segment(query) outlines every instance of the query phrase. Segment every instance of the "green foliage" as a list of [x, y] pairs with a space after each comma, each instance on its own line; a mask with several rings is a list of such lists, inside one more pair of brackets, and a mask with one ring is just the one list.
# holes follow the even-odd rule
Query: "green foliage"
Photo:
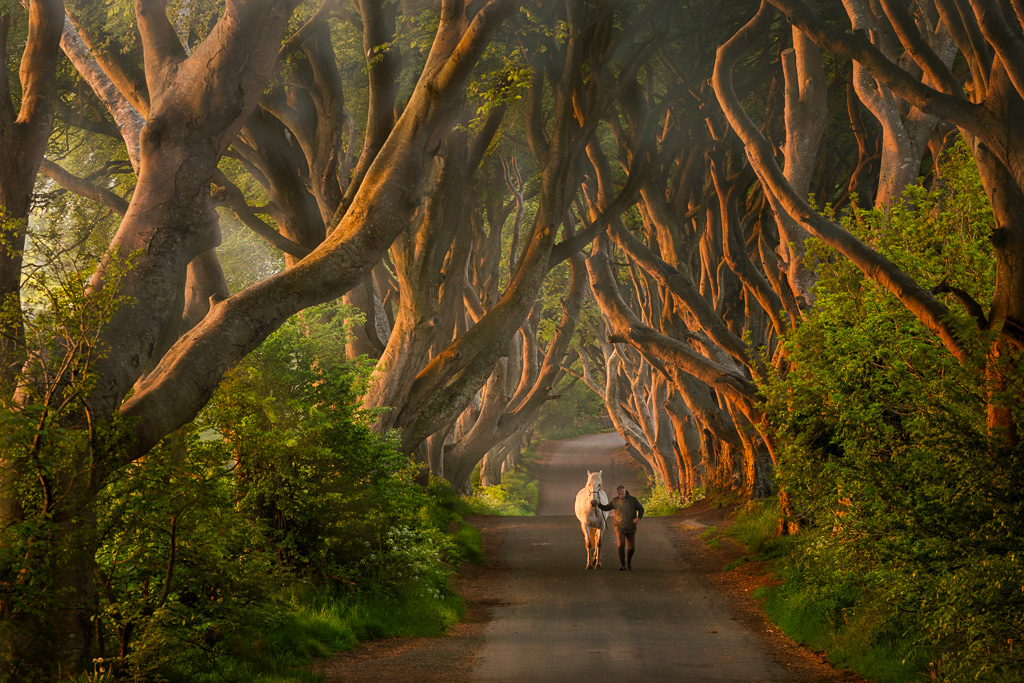
[[733, 564], [740, 564], [751, 559], [771, 562], [777, 584], [757, 590], [754, 596], [764, 600], [764, 609], [773, 622], [798, 641], [820, 651], [828, 652], [830, 660], [839, 666], [855, 670], [877, 681], [898, 681], [923, 680], [920, 673], [925, 667], [913, 643], [894, 627], [892, 606], [875, 600], [854, 582], [828, 583], [821, 574], [809, 575], [794, 560], [803, 544], [814, 543], [815, 530], [799, 537], [777, 537], [776, 532], [780, 516], [780, 507], [777, 498], [750, 503], [738, 512], [725, 534], [746, 546], [752, 552]]
[[473, 509], [463, 498], [458, 495], [447, 481], [432, 476], [429, 487], [432, 505], [424, 509], [428, 515], [429, 523], [438, 529], [449, 529], [453, 526], [459, 527], [451, 538], [455, 546], [454, 561], [468, 561], [481, 566], [485, 560], [482, 542], [482, 534], [477, 528], [463, 521], [463, 517], [474, 513]]
[[[101, 25], [104, 37], [97, 48], [127, 54], [141, 49], [141, 42], [137, 27], [134, 4], [131, 0], [68, 0], [67, 4], [81, 22], [94, 29]], [[224, 10], [224, 3], [220, 0], [168, 0], [165, 10], [181, 44], [190, 51], [205, 37]]]
[[[0, 326], [7, 329], [23, 325], [30, 352], [0, 358], [2, 365], [21, 363], [18, 394], [0, 396], [0, 461], [4, 474], [2, 478], [3, 515], [0, 519], [0, 614], [0, 641], [14, 644], [0, 653], [0, 679], [11, 672], [30, 678], [33, 657], [41, 650], [47, 650], [54, 635], [46, 617], [69, 601], [69, 590], [59, 587], [67, 567], [83, 559], [82, 549], [95, 543], [95, 531], [88, 522], [92, 510], [81, 494], [90, 479], [101, 476], [95, 464], [124, 446], [125, 426], [120, 420], [100, 424], [89, 420], [84, 401], [94, 384], [94, 363], [106, 352], [98, 340], [99, 329], [123, 300], [114, 295], [118, 280], [130, 269], [130, 262], [110, 261], [108, 287], [86, 298], [86, 276], [60, 248], [38, 251], [24, 278], [25, 312], [20, 311], [16, 296], [4, 302], [0, 315]], [[43, 643], [26, 639], [19, 628], [32, 632]]]
[[[986, 427], [988, 405], [1005, 408], [1019, 431], [1022, 425], [1020, 368], [993, 365], [986, 356], [993, 341], [966, 318], [958, 323], [962, 340], [977, 349], [976, 358], [959, 364], [898, 301], [845, 262], [824, 252], [814, 310], [786, 342], [793, 369], [786, 375], [773, 378], [764, 389], [767, 412], [781, 445], [778, 478], [800, 512], [817, 525], [795, 547], [786, 572], [792, 582], [778, 600], [813, 605], [817, 619], [855, 636], [857, 650], [895, 649], [915, 674], [923, 672], [949, 680], [1012, 678], [1023, 670], [1019, 644], [1024, 627], [1024, 505], [1024, 450]], [[961, 146], [945, 164], [941, 189], [911, 188], [905, 204], [886, 215], [857, 211], [847, 224], [921, 283], [949, 283], [981, 301], [990, 298], [993, 286], [990, 245], [991, 214], [966, 151]], [[987, 376], [1005, 377], [1005, 386], [988, 385]]]
[[502, 474], [500, 484], [492, 486], [479, 486], [479, 464], [472, 478], [474, 485], [473, 494], [463, 499], [473, 514], [512, 516], [531, 516], [535, 514], [539, 498], [539, 481], [530, 477], [529, 465], [539, 457], [535, 450], [528, 447], [521, 452], [522, 465]]
[[[32, 225], [25, 251], [26, 264], [53, 263], [58, 252], [64, 269], [72, 267], [84, 272], [92, 272], [107, 248], [123, 217], [105, 204], [67, 190], [43, 174], [39, 174], [36, 183]], [[137, 179], [127, 155], [127, 150], [122, 140], [84, 132], [58, 117], [46, 151], [46, 158], [73, 174], [95, 182], [100, 187], [123, 199], [131, 197]], [[62, 65], [66, 72], [57, 76], [66, 82], [67, 89], [88, 87], [68, 60]]]
[[828, 652], [830, 660], [839, 666], [855, 670], [872, 680], [887, 683], [934, 680], [925, 673], [928, 663], [922, 652], [915, 650], [901, 630], [895, 627], [897, 615], [886, 603], [878, 601], [855, 584], [848, 584], [829, 590], [819, 582], [819, 577], [809, 577], [797, 572], [784, 573], [785, 582], [778, 588], [759, 591], [754, 596], [765, 599], [764, 608], [771, 619], [791, 637], [817, 650]]
[[475, 115], [470, 124], [470, 128], [475, 130], [480, 127], [494, 109], [519, 101], [527, 91], [532, 75], [520, 48], [509, 50], [506, 46], [493, 41], [485, 51], [482, 62], [491, 65], [491, 69], [470, 82], [467, 88], [467, 99], [472, 102], [479, 102]]
[[750, 501], [736, 516], [735, 520], [728, 530], [728, 535], [754, 551], [759, 551], [764, 547], [777, 542], [776, 536], [781, 513], [779, 501], [776, 497], [757, 501]]
[[[123, 446], [121, 427], [87, 430], [74, 421], [83, 382], [88, 382], [88, 356], [79, 349], [57, 368], [69, 368], [65, 381], [41, 364], [32, 402], [0, 411], [0, 457], [40, 476], [19, 477], [16, 498], [24, 509], [23, 522], [5, 526], [0, 547], [0, 600], [13, 619], [0, 620], [1, 636], [12, 636], [20, 621], [42, 618], [60, 604], [61, 595], [49, 588], [76, 549], [94, 548], [97, 601], [95, 681], [114, 674], [125, 681], [296, 680], [295, 667], [368, 637], [438, 634], [462, 615], [461, 602], [448, 583], [453, 566], [465, 559], [483, 561], [480, 533], [461, 521], [468, 509], [447, 486], [434, 481], [427, 490], [415, 483], [416, 469], [387, 441], [376, 438], [356, 401], [369, 368], [343, 360], [348, 312], [337, 304], [310, 309], [288, 322], [228, 375], [200, 418], [132, 465], [114, 470], [99, 484], [96, 500], [55, 517], [48, 506], [59, 485], [82, 473], [81, 454], [102, 453], [115, 458]], [[50, 284], [30, 317], [30, 324], [51, 330], [52, 339], [76, 338], [68, 320], [89, 331], [102, 314], [84, 312], [103, 298], [69, 301]], [[95, 525], [72, 523], [68, 534], [68, 513], [95, 520]], [[66, 291], [80, 294], [84, 287], [67, 286]]]
[[502, 474], [502, 483], [497, 485], [477, 487], [467, 501], [474, 514], [481, 514], [511, 516], [531, 516], [535, 514], [539, 496], [539, 485], [536, 479], [530, 480], [528, 474], [521, 467]]
[[268, 542], [274, 546], [282, 562], [313, 580], [333, 585], [383, 588], [405, 583], [407, 571], [416, 574], [425, 567], [437, 565], [438, 554], [446, 552], [445, 542], [426, 529], [419, 529], [418, 516], [427, 495], [412, 484], [413, 466], [390, 445], [377, 439], [355, 407], [367, 368], [343, 360], [346, 336], [343, 332], [346, 312], [333, 305], [309, 310], [284, 326], [232, 372], [198, 423], [224, 436], [215, 443], [227, 450], [223, 456], [233, 462], [240, 495], [237, 505], [265, 525]]
[[170, 440], [105, 486], [97, 502], [100, 546], [96, 556], [98, 584], [102, 598], [101, 625], [106, 627], [113, 648], [107, 651], [127, 654], [119, 664], [122, 674], [141, 681], [175, 665], [186, 650], [195, 670], [216, 670], [218, 656], [241, 651], [250, 634], [276, 626], [280, 605], [265, 596], [281, 593], [286, 576], [279, 568], [273, 549], [261, 542], [260, 535], [243, 509], [236, 505], [237, 491], [222, 450], [198, 439], [195, 433]]
[[23, 8], [21, 4], [18, 0], [0, 0], [0, 14], [8, 15], [19, 11], [23, 11]]
[[541, 440], [558, 440], [611, 431], [611, 425], [605, 409], [602, 397], [593, 392], [582, 381], [569, 384], [563, 391], [557, 400], [547, 401], [541, 408], [534, 428], [536, 437]]
[[459, 549], [459, 556], [466, 561], [479, 565], [483, 565], [486, 560], [482, 544], [482, 534], [479, 529], [465, 522], [459, 522], [459, 529], [455, 534], [452, 540]]
[[272, 630], [253, 633], [244, 656], [216, 658], [216, 669], [211, 669], [201, 654], [189, 649], [178, 652], [174, 662], [159, 673], [159, 680], [175, 683], [221, 683], [225, 681], [243, 683], [313, 683], [323, 678], [309, 666], [318, 658], [327, 658], [337, 651], [351, 649], [361, 642], [377, 638], [437, 636], [464, 616], [464, 607], [456, 596], [449, 595], [440, 600], [423, 597], [397, 601], [373, 595], [337, 595], [307, 586], [280, 601], [280, 614]]
[[661, 482], [650, 482], [648, 494], [640, 497], [645, 510], [645, 516], [668, 516], [704, 498], [704, 489], [697, 489], [690, 498], [685, 498], [675, 489], [668, 488]]

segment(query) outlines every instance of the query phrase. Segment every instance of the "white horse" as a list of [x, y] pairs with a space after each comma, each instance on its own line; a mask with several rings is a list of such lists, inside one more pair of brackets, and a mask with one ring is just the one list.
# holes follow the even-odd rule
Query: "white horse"
[[607, 495], [602, 488], [602, 470], [595, 472], [588, 471], [587, 485], [577, 493], [575, 501], [575, 514], [580, 522], [586, 545], [588, 556], [586, 569], [601, 567], [600, 560], [600, 551], [601, 541], [607, 525], [607, 513], [591, 505], [591, 500], [601, 504], [607, 504], [609, 500]]

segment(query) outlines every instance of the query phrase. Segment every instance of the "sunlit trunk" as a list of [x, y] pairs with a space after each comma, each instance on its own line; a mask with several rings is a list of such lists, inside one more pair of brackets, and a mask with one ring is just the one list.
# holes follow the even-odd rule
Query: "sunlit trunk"
[[975, 159], [992, 206], [996, 224], [991, 237], [996, 265], [996, 275], [994, 291], [987, 323], [988, 328], [1001, 334], [991, 344], [987, 357], [985, 376], [989, 394], [987, 410], [987, 426], [991, 435], [1008, 446], [1017, 444], [1020, 436], [1011, 417], [1011, 410], [1002, 394], [1007, 388], [1007, 376], [1016, 363], [1024, 345], [1024, 225], [1020, 222], [1024, 211], [1024, 193], [999, 160], [988, 153], [982, 144], [975, 149]]

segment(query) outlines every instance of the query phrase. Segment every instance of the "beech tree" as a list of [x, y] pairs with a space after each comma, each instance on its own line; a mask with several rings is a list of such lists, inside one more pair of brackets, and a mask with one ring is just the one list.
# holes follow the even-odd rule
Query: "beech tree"
[[[470, 145], [453, 137], [447, 143], [448, 154], [434, 193], [422, 215], [423, 223], [412, 240], [400, 239], [392, 253], [399, 283], [397, 319], [365, 401], [369, 407], [389, 409], [381, 416], [380, 429], [399, 429], [409, 453], [426, 443], [426, 462], [460, 488], [466, 487], [471, 470], [490, 449], [528, 427], [540, 405], [554, 394], [573, 329], [581, 272], [574, 278], [565, 302], [567, 311], [540, 364], [535, 357], [535, 323], [529, 320], [550, 269], [570, 258], [595, 235], [600, 226], [578, 228], [569, 215], [583, 169], [580, 152], [594, 135], [602, 112], [608, 109], [644, 61], [644, 49], [624, 53], [620, 72], [600, 89], [593, 74], [630, 31], [619, 31], [614, 23], [622, 10], [614, 3], [572, 2], [547, 8], [537, 16], [542, 26], [558, 26], [563, 35], [542, 34], [522, 52], [531, 72], [524, 103], [522, 127], [532, 159], [529, 166], [508, 161], [502, 172], [514, 201], [475, 216], [471, 210], [476, 197], [465, 190], [481, 183], [472, 177], [505, 112], [504, 106], [493, 109]], [[537, 182], [534, 215], [525, 214], [524, 181], [512, 178], [517, 168], [535, 168]], [[505, 219], [512, 221], [507, 285], [499, 289], [498, 265]], [[483, 217], [487, 217], [487, 240], [475, 240], [472, 236], [481, 234]], [[467, 266], [476, 291], [465, 288]], [[484, 196], [483, 188], [475, 188], [475, 196]], [[484, 172], [482, 179], [498, 177]]]
[[[990, 350], [987, 373], [995, 391], [1003, 383], [999, 360], [1014, 355], [1021, 349], [1021, 327], [1024, 286], [1020, 266], [1022, 233], [1017, 221], [1022, 199], [1022, 180], [1019, 163], [1018, 118], [1011, 113], [1023, 98], [1019, 78], [1024, 20], [1014, 2], [978, 1], [961, 6], [941, 1], [915, 3], [915, 15], [902, 3], [885, 1], [869, 8], [857, 1], [844, 4], [854, 32], [844, 31], [823, 22], [808, 5], [798, 0], [764, 3], [754, 20], [721, 49], [716, 70], [716, 90], [733, 127], [743, 139], [752, 162], [766, 187], [777, 197], [783, 208], [812, 234], [839, 250], [873, 279], [894, 293], [912, 313], [940, 338], [953, 355], [965, 363], [970, 350], [957, 333], [950, 308], [931, 292], [941, 293], [941, 282], [930, 288], [922, 286], [809, 207], [797, 191], [779, 176], [766, 146], [732, 94], [728, 76], [739, 48], [771, 21], [773, 6], [781, 9], [795, 26], [822, 48], [854, 61], [859, 69], [871, 74], [880, 97], [899, 98], [924, 114], [955, 126], [972, 150], [996, 216], [996, 226], [992, 237], [997, 261], [997, 284], [987, 311], [963, 292], [949, 292], [982, 329], [997, 333]], [[1004, 433], [1010, 444], [1018, 439], [1007, 411], [992, 403], [989, 417], [990, 429]], [[947, 34], [956, 46], [968, 70], [959, 77], [949, 66], [949, 51], [941, 44]], [[896, 138], [888, 131], [886, 150], [896, 152]], [[855, 30], [877, 25], [877, 31], [865, 35]], [[903, 51], [890, 49], [895, 37]]]
[[[671, 380], [673, 400], [667, 400], [659, 419], [679, 425], [675, 446], [688, 443], [687, 428], [701, 436], [704, 472], [724, 482], [732, 477], [714, 474], [722, 460], [707, 454], [732, 453], [736, 459], [732, 474], [745, 494], [767, 493], [768, 457], [774, 458], [773, 435], [757, 405], [756, 388], [770, 368], [785, 373], [787, 361], [778, 343], [813, 304], [814, 263], [807, 260], [808, 237], [819, 236], [788, 203], [793, 197], [847, 200], [849, 193], [840, 194], [843, 175], [822, 173], [819, 151], [827, 118], [828, 87], [820, 53], [803, 32], [764, 21], [757, 35], [745, 30], [719, 48], [713, 83], [723, 113], [686, 76], [678, 63], [701, 63], [709, 70], [713, 59], [663, 50], [659, 70], [651, 70], [609, 124], [615, 135], [619, 166], [631, 174], [641, 167], [647, 174], [638, 202], [640, 221], [630, 226], [614, 219], [607, 224], [610, 241], [594, 252], [589, 263], [594, 293], [606, 317], [610, 341], [634, 347], [649, 366]], [[833, 170], [847, 163], [851, 171], [848, 187], [879, 188], [871, 202], [887, 207], [919, 170], [926, 149], [937, 155], [943, 143], [934, 146], [935, 120], [902, 100], [894, 100], [854, 68], [846, 112], [854, 124], [863, 123], [862, 100], [881, 123], [876, 183], [863, 182], [873, 144], [871, 131], [862, 125], [856, 133], [857, 163], [844, 162], [841, 140], [829, 139]], [[737, 123], [738, 96], [722, 93], [738, 45], [765, 55], [766, 49], [778, 49], [779, 70], [770, 75], [765, 121], [759, 126]], [[672, 451], [655, 443], [666, 430], [643, 429], [652, 419], [635, 410], [628, 425], [623, 410], [627, 402], [616, 397], [609, 379], [606, 399], [623, 436], [639, 451], [661, 452], [661, 461], [672, 461]], [[935, 12], [921, 16], [921, 25], [947, 65], [953, 55], [934, 24]], [[611, 186], [613, 175], [603, 150], [594, 145], [588, 150], [598, 182]], [[907, 293], [905, 276], [900, 287], [905, 297], [932, 307], [935, 321], [945, 316], [946, 305], [927, 292]], [[619, 253], [628, 260], [631, 277], [618, 279], [608, 267]], [[627, 355], [606, 347], [603, 364], [620, 367]], [[759, 90], [744, 71], [744, 103]], [[688, 457], [676, 461], [681, 480], [687, 480]], [[877, 262], [865, 247], [861, 263]], [[788, 188], [786, 198], [779, 197], [776, 182]], [[897, 45], [889, 44], [890, 54], [902, 56]], [[749, 141], [756, 136], [761, 141], [755, 150]], [[603, 193], [594, 191], [598, 208]]]
[[[105, 255], [91, 278], [89, 297], [113, 297], [121, 304], [101, 325], [89, 369], [94, 379], [61, 418], [63, 428], [84, 430], [86, 442], [59, 471], [40, 474], [43, 487], [64, 493], [46, 501], [42, 511], [21, 509], [17, 498], [23, 477], [37, 477], [25, 460], [4, 454], [3, 523], [6, 528], [38, 513], [54, 524], [47, 553], [63, 547], [65, 567], [50, 578], [57, 600], [44, 615], [23, 613], [13, 604], [4, 604], [4, 619], [18, 621], [21, 637], [10, 640], [8, 654], [29, 657], [38, 648], [49, 648], [51, 662], [65, 671], [81, 671], [89, 662], [92, 552], [89, 539], [89, 506], [107, 473], [144, 455], [153, 445], [193, 417], [209, 397], [222, 374], [292, 314], [312, 304], [338, 297], [361, 280], [420, 206], [424, 171], [457, 115], [470, 72], [494, 32], [516, 3], [499, 0], [475, 3], [443, 2], [435, 36], [413, 94], [371, 162], [345, 210], [332, 218], [330, 234], [315, 251], [289, 269], [226, 298], [207, 298], [208, 312], [186, 333], [177, 338], [185, 305], [185, 288], [191, 265], [218, 243], [219, 232], [210, 190], [219, 161], [254, 115], [277, 64], [280, 41], [298, 0], [229, 0], [204, 39], [184, 49], [161, 1], [138, 0], [135, 9], [142, 63], [127, 64], [93, 44], [92, 58], [145, 122], [140, 131], [138, 177], [129, 205]], [[47, 93], [60, 34], [59, 6], [32, 3], [33, 27], [49, 29], [29, 41], [28, 95]], [[6, 409], [17, 412], [35, 400], [23, 371], [20, 390]], [[118, 416], [125, 421], [127, 438], [114, 446], [102, 435]], [[18, 251], [17, 234], [4, 242], [4, 251]], [[25, 118], [39, 124], [27, 111], [43, 101], [29, 96]], [[25, 160], [40, 159], [43, 142]], [[25, 176], [34, 175], [35, 167], [22, 167]]]
[[[746, 220], [741, 226], [741, 202], [753, 179], [738, 173], [733, 158], [710, 148], [723, 146], [721, 126], [700, 86], [701, 70], [710, 71], [713, 37], [705, 45], [666, 39], [606, 122], [614, 146], [591, 144], [587, 150], [592, 181], [587, 193], [591, 220], [607, 226], [607, 239], [601, 237], [587, 262], [593, 295], [604, 316], [602, 334], [608, 340], [580, 349], [586, 384], [602, 395], [616, 428], [659, 481], [687, 496], [699, 485], [735, 486], [748, 495], [768, 493], [769, 449], [755, 428], [763, 420], [756, 407], [756, 379], [763, 372], [762, 353], [771, 354], [787, 324], [779, 298], [747, 254], [751, 237], [736, 234], [754, 228], [753, 245], [758, 245], [757, 226]], [[603, 217], [616, 189], [613, 160], [635, 191], [636, 212], [629, 221]], [[693, 30], [683, 19], [704, 21], [705, 34], [730, 27], [676, 8], [666, 30]], [[629, 269], [617, 276], [615, 264], [623, 259]]]
[[26, 38], [19, 69], [20, 92], [12, 80], [9, 55], [12, 50], [12, 31], [17, 30], [19, 13], [9, 7], [0, 8], [0, 47], [4, 61], [0, 81], [0, 144], [4, 157], [0, 165], [0, 237], [3, 247], [0, 251], [0, 306], [3, 312], [0, 325], [0, 396], [9, 396], [14, 390], [21, 364], [25, 357], [19, 293], [22, 274], [22, 255], [24, 248], [29, 210], [37, 172], [42, 161], [53, 123], [58, 96], [56, 74], [60, 37], [63, 21], [63, 8], [61, 0], [32, 0], [28, 5]]

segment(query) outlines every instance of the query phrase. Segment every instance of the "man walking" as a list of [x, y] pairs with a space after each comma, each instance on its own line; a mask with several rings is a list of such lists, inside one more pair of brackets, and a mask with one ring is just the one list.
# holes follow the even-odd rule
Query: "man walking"
[[628, 493], [624, 486], [620, 485], [616, 489], [618, 495], [606, 504], [599, 504], [595, 501], [591, 501], [592, 506], [596, 506], [605, 511], [615, 510], [615, 517], [614, 522], [620, 562], [619, 571], [631, 570], [631, 559], [634, 553], [637, 523], [644, 515], [644, 509], [639, 500]]

